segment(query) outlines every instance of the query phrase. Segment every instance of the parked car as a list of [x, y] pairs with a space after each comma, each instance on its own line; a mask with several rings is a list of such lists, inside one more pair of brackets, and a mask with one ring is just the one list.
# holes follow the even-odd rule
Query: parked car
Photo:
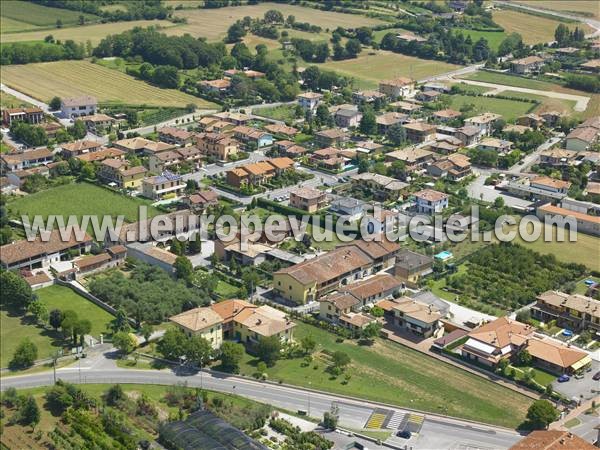
[[575, 379], [582, 379], [584, 378], [584, 374], [582, 373], [577, 373], [574, 375]]
[[569, 375], [563, 374], [556, 380], [561, 383], [566, 382], [568, 382], [570, 379]]
[[404, 439], [410, 439], [411, 437], [411, 432], [406, 430], [402, 431], [397, 432], [396, 436], [397, 436]]
[[596, 381], [600, 380], [600, 371], [599, 371], [595, 373], [592, 378], [595, 382]]

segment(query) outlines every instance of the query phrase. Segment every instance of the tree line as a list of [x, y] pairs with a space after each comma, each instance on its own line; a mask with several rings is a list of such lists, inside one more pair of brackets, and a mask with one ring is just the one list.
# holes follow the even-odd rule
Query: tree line
[[4, 65], [19, 64], [23, 64], [64, 60], [80, 60], [86, 57], [87, 53], [85, 45], [71, 40], [67, 40], [63, 42], [54, 40], [52, 36], [47, 36], [45, 42], [31, 43], [22, 43], [20, 42], [3, 44], [0, 50], [0, 64]]
[[141, 0], [122, 2], [126, 9], [118, 8], [111, 10], [107, 10], [100, 8], [107, 2], [99, 2], [95, 0], [27, 0], [33, 3], [56, 8], [66, 9], [99, 16], [103, 22], [129, 21], [138, 20], [153, 20], [157, 19], [162, 20], [169, 18], [170, 14], [169, 10], [162, 4], [161, 0]]

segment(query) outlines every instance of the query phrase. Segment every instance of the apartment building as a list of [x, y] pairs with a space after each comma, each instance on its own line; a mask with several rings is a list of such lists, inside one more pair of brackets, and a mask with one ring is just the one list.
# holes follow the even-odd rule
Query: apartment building
[[600, 332], [600, 301], [580, 294], [571, 294], [555, 291], [547, 291], [537, 296], [535, 305], [531, 309], [531, 315], [536, 319], [546, 323], [555, 320], [558, 326], [564, 327], [577, 332], [588, 330], [592, 332]]
[[306, 211], [310, 213], [314, 213], [327, 206], [327, 196], [325, 192], [315, 189], [303, 187], [305, 188], [297, 188], [290, 191], [289, 206]]

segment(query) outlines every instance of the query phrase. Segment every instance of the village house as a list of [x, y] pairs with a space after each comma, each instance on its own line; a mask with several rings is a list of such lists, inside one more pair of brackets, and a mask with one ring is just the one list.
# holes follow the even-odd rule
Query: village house
[[487, 136], [493, 133], [493, 125], [503, 117], [498, 114], [488, 112], [483, 114], [476, 116], [471, 117], [464, 120], [465, 126], [473, 126], [477, 127], [480, 131], [480, 136]]
[[239, 189], [244, 184], [255, 186], [259, 186], [269, 179], [280, 174], [286, 170], [292, 170], [294, 167], [294, 161], [286, 157], [280, 157], [262, 161], [247, 164], [231, 169], [226, 172], [226, 178], [228, 184]]
[[382, 101], [386, 98], [386, 94], [383, 93], [376, 90], [365, 90], [363, 91], [357, 91], [352, 94], [352, 98], [353, 102], [358, 103], [372, 103], [378, 100]]
[[513, 143], [509, 141], [504, 140], [495, 138], [486, 138], [479, 142], [477, 148], [480, 150], [489, 150], [494, 151], [500, 155], [505, 155], [509, 153], [512, 149]]
[[409, 184], [390, 177], [374, 173], [364, 172], [352, 176], [351, 179], [352, 186], [367, 190], [373, 194], [374, 200], [383, 201], [397, 200], [402, 198], [402, 194], [408, 192]]
[[313, 92], [305, 92], [300, 94], [296, 97], [298, 103], [304, 111], [309, 111], [314, 114], [323, 96], [322, 94]]
[[445, 109], [437, 111], [432, 114], [433, 118], [440, 122], [445, 123], [458, 119], [463, 115], [459, 112], [452, 109]]
[[299, 130], [293, 127], [291, 127], [281, 124], [269, 124], [264, 127], [265, 130], [273, 135], [280, 135], [288, 137], [286, 138], [291, 138], [298, 134]]
[[180, 175], [167, 171], [165, 171], [159, 175], [154, 176], [143, 179], [142, 184], [142, 194], [143, 196], [153, 200], [161, 200], [167, 198], [172, 198], [181, 196], [187, 184], [183, 180]]
[[442, 326], [440, 322], [444, 315], [432, 306], [424, 304], [412, 298], [406, 297], [402, 297], [391, 301], [386, 301], [382, 302], [384, 306], [390, 305], [393, 313], [392, 325], [402, 330], [407, 331], [421, 338], [428, 338], [442, 330]]
[[544, 118], [536, 114], [530, 113], [523, 116], [517, 117], [516, 124], [530, 127], [536, 129], [542, 127], [545, 123]]
[[195, 136], [195, 144], [206, 156], [217, 159], [219, 161], [227, 161], [231, 156], [236, 155], [239, 151], [239, 142], [225, 134], [217, 133], [204, 133]]
[[202, 212], [208, 207], [218, 204], [218, 195], [215, 191], [209, 190], [204, 190], [188, 195], [183, 198], [183, 202], [186, 207], [193, 212]]
[[455, 153], [442, 158], [427, 166], [427, 171], [433, 178], [440, 178], [444, 177], [452, 181], [459, 181], [468, 176], [472, 173], [470, 159], [465, 154]]
[[441, 213], [444, 209], [448, 207], [449, 195], [432, 189], [424, 189], [413, 194], [416, 202], [416, 212], [431, 215]]
[[98, 178], [107, 184], [114, 183], [118, 188], [136, 189], [140, 187], [147, 172], [146, 168], [142, 166], [133, 166], [127, 161], [123, 159], [105, 159], [100, 164], [97, 173]]
[[355, 109], [339, 109], [335, 112], [334, 119], [335, 123], [338, 127], [347, 128], [354, 127], [358, 127], [362, 118], [362, 113]]
[[35, 125], [44, 122], [44, 113], [42, 109], [35, 107], [30, 107], [28, 108], [11, 108], [3, 109], [2, 114], [2, 120], [6, 127], [10, 127], [14, 121], [20, 121]]
[[544, 59], [537, 56], [530, 56], [523, 58], [511, 61], [511, 72], [519, 74], [527, 74], [539, 71], [544, 64]]
[[470, 146], [477, 143], [481, 136], [481, 131], [478, 127], [474, 126], [464, 126], [459, 128], [458, 128], [454, 134], [454, 138], [455, 137], [460, 140], [462, 146]]
[[289, 192], [289, 206], [306, 211], [310, 213], [314, 213], [327, 206], [327, 196], [325, 192], [320, 190], [304, 187], [300, 188], [295, 188]]
[[343, 130], [336, 128], [315, 132], [315, 142], [318, 146], [322, 148], [329, 147], [342, 147], [349, 139], [348, 133]]
[[257, 148], [259, 148], [272, 145], [273, 141], [273, 136], [269, 133], [251, 127], [243, 126], [236, 126], [232, 131], [235, 138], [247, 144], [251, 142], [256, 144]]
[[393, 274], [396, 278], [407, 286], [413, 288], [417, 287], [420, 279], [432, 272], [434, 259], [431, 257], [405, 249], [397, 254], [393, 272]]
[[555, 320], [558, 326], [567, 328], [577, 332], [588, 330], [593, 333], [600, 332], [600, 301], [580, 294], [571, 294], [555, 291], [547, 291], [536, 296], [536, 302], [531, 309], [531, 314], [535, 319], [546, 323]]
[[379, 92], [380, 92], [390, 98], [393, 99], [400, 97], [412, 97], [415, 92], [415, 81], [409, 78], [401, 77], [391, 80], [387, 80], [379, 82]]
[[113, 117], [100, 113], [95, 113], [97, 114], [88, 115], [80, 117], [79, 120], [83, 121], [85, 125], [88, 130], [92, 131], [109, 130], [116, 121]]
[[[75, 226], [69, 233], [67, 230], [53, 229], [44, 241], [40, 235], [32, 241], [25, 239], [16, 241], [12, 243], [0, 246], [0, 264], [2, 268], [6, 270], [25, 269], [29, 270], [48, 267], [53, 263], [70, 259], [73, 254], [79, 255], [90, 252], [93, 240], [89, 235]], [[68, 240], [63, 240], [61, 233], [64, 233]], [[83, 236], [83, 239], [77, 239], [77, 236]]]
[[186, 130], [180, 128], [174, 127], [164, 127], [158, 130], [158, 137], [160, 141], [170, 144], [175, 145], [182, 147], [188, 145], [192, 143], [192, 138], [193, 134]]
[[99, 151], [102, 147], [102, 144], [96, 141], [86, 140], [85, 139], [68, 143], [60, 144], [62, 155], [66, 158], [73, 158], [82, 154]]
[[431, 140], [435, 137], [436, 127], [435, 125], [422, 122], [409, 122], [411, 123], [406, 123], [402, 126], [406, 131], [406, 136], [408, 140], [414, 143], [420, 143], [425, 142]]
[[126, 152], [122, 150], [110, 147], [111, 148], [103, 148], [92, 153], [86, 153], [76, 156], [76, 160], [77, 159], [83, 162], [89, 162], [91, 163], [96, 162], [100, 162], [106, 159], [125, 159]]
[[90, 96], [82, 96], [76, 97], [63, 98], [61, 101], [61, 113], [64, 118], [77, 118], [83, 116], [87, 116], [95, 114], [97, 110], [97, 98]]
[[578, 154], [578, 152], [572, 150], [568, 150], [559, 148], [553, 148], [551, 149], [545, 150], [539, 153], [540, 165], [544, 166], [559, 167], [566, 167], [573, 164]]
[[384, 154], [386, 162], [403, 161], [406, 165], [406, 169], [409, 171], [415, 171], [423, 168], [433, 160], [434, 154], [433, 152], [420, 148], [412, 148], [410, 147]]
[[205, 92], [210, 93], [215, 93], [219, 94], [227, 92], [231, 86], [231, 82], [227, 79], [217, 79], [215, 80], [207, 80], [199, 81], [198, 84], [199, 88]]
[[410, 120], [406, 114], [395, 112], [388, 112], [383, 114], [376, 117], [376, 122], [378, 130], [381, 134], [386, 134], [389, 128], [395, 125], [401, 125], [408, 122]]
[[26, 169], [44, 164], [52, 163], [53, 157], [53, 153], [48, 148], [44, 147], [33, 150], [17, 153], [5, 153], [0, 156], [1, 166], [4, 171], [16, 171]]

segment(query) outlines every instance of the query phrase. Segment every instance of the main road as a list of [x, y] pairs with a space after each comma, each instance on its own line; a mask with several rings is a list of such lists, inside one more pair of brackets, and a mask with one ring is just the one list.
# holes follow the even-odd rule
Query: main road
[[[74, 383], [95, 383], [112, 384], [119, 383], [172, 385], [179, 384], [238, 395], [292, 411], [304, 410], [312, 417], [321, 418], [324, 412], [331, 410], [333, 404], [338, 405], [340, 417], [340, 426], [356, 429], [362, 429], [375, 408], [382, 408], [393, 411], [400, 415], [411, 412], [389, 406], [285, 385], [260, 382], [236, 376], [213, 372], [194, 373], [165, 370], [137, 370], [113, 368], [99, 368], [79, 369], [75, 366], [57, 370], [57, 378]], [[431, 414], [422, 414], [426, 417], [419, 435], [404, 442], [416, 449], [457, 448], [507, 449], [520, 439], [520, 435], [512, 430]], [[0, 378], [1, 391], [13, 387], [19, 389], [53, 385], [53, 376], [51, 372]]]

